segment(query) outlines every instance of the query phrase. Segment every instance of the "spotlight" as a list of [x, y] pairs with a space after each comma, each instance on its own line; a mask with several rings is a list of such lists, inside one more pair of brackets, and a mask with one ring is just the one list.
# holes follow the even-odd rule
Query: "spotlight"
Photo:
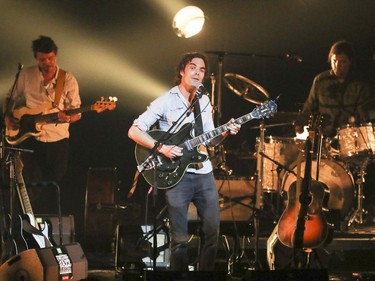
[[197, 34], [202, 30], [205, 20], [205, 16], [202, 10], [195, 6], [187, 6], [177, 12], [173, 20], [173, 28], [178, 37], [189, 38]]

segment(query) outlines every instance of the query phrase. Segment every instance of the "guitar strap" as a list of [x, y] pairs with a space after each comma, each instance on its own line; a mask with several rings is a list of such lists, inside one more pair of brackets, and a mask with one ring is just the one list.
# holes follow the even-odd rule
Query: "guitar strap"
[[201, 111], [200, 106], [199, 99], [198, 99], [195, 97], [193, 102], [195, 102], [194, 107], [194, 111], [195, 125], [194, 129], [195, 133], [195, 136], [200, 136], [202, 133], [203, 135], [203, 124], [201, 115]]
[[54, 107], [57, 107], [60, 101], [64, 84], [65, 83], [66, 71], [61, 69], [59, 69], [59, 71], [56, 84], [55, 92]]
[[[194, 101], [193, 99], [194, 105], [194, 114], [195, 124], [194, 129], [195, 135], [196, 137], [202, 135], [203, 133], [203, 124], [202, 119], [200, 106], [199, 99], [195, 96]], [[201, 169], [203, 166], [203, 164], [202, 163], [198, 163], [196, 164], [191, 164], [190, 167], [199, 170], [197, 169]]]

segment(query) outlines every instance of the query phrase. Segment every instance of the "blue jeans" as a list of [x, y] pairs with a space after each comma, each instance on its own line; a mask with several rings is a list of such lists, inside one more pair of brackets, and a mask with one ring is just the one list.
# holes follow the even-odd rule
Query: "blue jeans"
[[166, 197], [170, 222], [171, 251], [170, 262], [170, 269], [183, 271], [188, 269], [189, 262], [187, 245], [189, 236], [188, 233], [188, 210], [190, 202], [193, 202], [196, 207], [201, 224], [200, 233], [201, 242], [200, 253], [198, 261], [199, 265], [198, 269], [202, 271], [213, 271], [216, 257], [220, 222], [220, 215], [218, 193], [214, 177], [212, 172], [207, 174], [196, 174], [186, 173], [180, 183], [171, 189], [167, 190]]

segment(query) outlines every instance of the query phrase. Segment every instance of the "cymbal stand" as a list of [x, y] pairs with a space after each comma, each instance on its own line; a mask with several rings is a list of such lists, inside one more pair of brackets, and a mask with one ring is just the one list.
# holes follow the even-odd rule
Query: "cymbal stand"
[[253, 211], [254, 235], [255, 240], [254, 251], [254, 259], [253, 263], [254, 265], [254, 269], [261, 269], [261, 265], [259, 261], [259, 213], [263, 206], [263, 164], [264, 158], [261, 153], [264, 153], [264, 141], [265, 135], [264, 137], [265, 131], [264, 122], [262, 121], [260, 125], [260, 141], [259, 146], [257, 152], [257, 173], [255, 193], [256, 197], [255, 198], [255, 207]]
[[365, 180], [366, 171], [365, 171], [369, 161], [369, 158], [365, 158], [367, 159], [361, 164], [360, 163], [359, 171], [357, 174], [357, 178], [356, 182], [357, 188], [357, 207], [350, 216], [348, 222], [347, 226], [349, 227], [355, 222], [358, 224], [362, 224], [366, 221], [364, 221], [364, 217], [367, 213], [367, 212], [363, 207], [364, 194], [363, 193], [363, 188]]

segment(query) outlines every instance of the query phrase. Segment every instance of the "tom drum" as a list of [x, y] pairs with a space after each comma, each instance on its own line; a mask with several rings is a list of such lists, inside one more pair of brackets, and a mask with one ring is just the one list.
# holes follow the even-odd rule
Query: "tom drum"
[[375, 152], [375, 141], [374, 128], [372, 123], [365, 123], [367, 124], [362, 124], [358, 127], [348, 125], [341, 127], [338, 131], [339, 150], [341, 158], [344, 160], [349, 160], [363, 156], [367, 156]]
[[[264, 154], [277, 162], [272, 161], [263, 156], [263, 166], [262, 164], [263, 172], [263, 190], [266, 192], [270, 192], [279, 191], [281, 186], [281, 182], [282, 176], [285, 172], [282, 166], [284, 166], [290, 169], [292, 164], [296, 161], [299, 151], [303, 146], [305, 142], [294, 138], [282, 137], [278, 137], [266, 136], [264, 142]], [[259, 148], [260, 143], [260, 139], [258, 136], [257, 141], [257, 151]], [[278, 170], [280, 163], [282, 168]], [[278, 187], [280, 182], [280, 188]]]

